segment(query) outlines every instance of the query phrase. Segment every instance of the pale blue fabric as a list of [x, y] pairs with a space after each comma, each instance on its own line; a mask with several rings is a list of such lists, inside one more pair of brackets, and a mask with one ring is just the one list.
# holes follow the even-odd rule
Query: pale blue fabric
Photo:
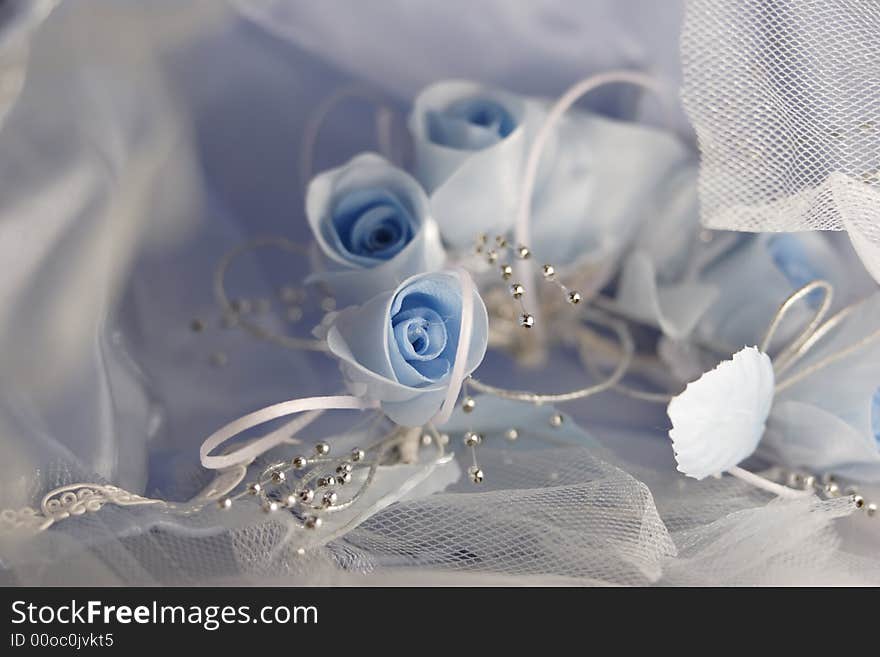
[[880, 387], [875, 392], [872, 398], [871, 413], [871, 429], [878, 444], [880, 448]]
[[[446, 271], [413, 276], [394, 290], [380, 294], [360, 306], [350, 307], [333, 317], [327, 335], [327, 341], [331, 352], [340, 359], [341, 369], [353, 393], [379, 401], [384, 411], [393, 421], [406, 426], [418, 426], [428, 422], [439, 409], [445, 397], [459, 342], [462, 296], [458, 277]], [[488, 343], [488, 322], [487, 311], [476, 289], [472, 287], [475, 320], [464, 373], [470, 374], [482, 361]]]
[[322, 282], [331, 288], [341, 306], [360, 303], [380, 292], [393, 288], [399, 281], [416, 273], [435, 270], [442, 266], [444, 255], [435, 224], [431, 218], [427, 196], [416, 180], [378, 155], [367, 153], [355, 157], [343, 166], [320, 174], [311, 181], [307, 191], [306, 206], [308, 221], [326, 261], [326, 269], [310, 277], [311, 282]]
[[[666, 181], [681, 166], [695, 171], [696, 161], [687, 145], [669, 134], [641, 125], [608, 119], [576, 109], [565, 115], [546, 146], [532, 203], [532, 249], [536, 256], [564, 270], [592, 268], [607, 278], [614, 269], [614, 261], [633, 238], [639, 226], [656, 213], [657, 205], [669, 202]], [[475, 83], [453, 80], [430, 85], [416, 98], [409, 122], [416, 152], [416, 174], [431, 195], [432, 211], [445, 242], [454, 250], [469, 248], [480, 233], [502, 234], [513, 230], [525, 160], [549, 108], [548, 101], [518, 96]], [[673, 190], [687, 195], [688, 189]]]
[[[878, 384], [880, 380], [880, 341], [875, 341], [848, 356], [814, 373], [776, 395], [762, 446], [766, 453], [783, 465], [809, 468], [813, 471], [830, 472], [876, 482], [880, 481], [880, 449], [877, 442], [878, 402]], [[875, 293], [842, 322], [839, 327], [816, 344], [793, 370], [784, 374], [783, 379], [854, 344], [876, 330], [880, 322], [880, 293]]]

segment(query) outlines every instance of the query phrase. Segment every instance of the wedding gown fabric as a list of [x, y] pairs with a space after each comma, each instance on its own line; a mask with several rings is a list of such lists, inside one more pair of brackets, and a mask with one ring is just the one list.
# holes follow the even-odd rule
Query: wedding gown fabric
[[[232, 249], [270, 235], [308, 244], [299, 153], [318, 104], [342, 88], [367, 88], [398, 116], [396, 140], [416, 94], [452, 74], [531, 96], [553, 97], [575, 80], [609, 68], [647, 69], [671, 89], [680, 85], [679, 29], [685, 21], [685, 104], [670, 115], [625, 86], [612, 86], [591, 97], [582, 107], [618, 120], [639, 120], [675, 134], [695, 153], [720, 126], [698, 118], [696, 78], [710, 63], [690, 64], [688, 47], [727, 34], [693, 18], [705, 12], [732, 21], [722, 3], [589, 2], [482, 3], [480, 22], [463, 21], [473, 3], [330, 3], [240, 0], [230, 3], [61, 2], [31, 16], [31, 4], [0, 1], [0, 47], [0, 74], [22, 82], [0, 97], [0, 330], [0, 583], [33, 585], [130, 584], [863, 584], [880, 582], [880, 527], [843, 499], [777, 499], [732, 477], [692, 481], [676, 472], [663, 408], [612, 393], [564, 406], [561, 427], [547, 423], [554, 409], [483, 398], [472, 417], [457, 412], [444, 430], [455, 436], [475, 424], [486, 437], [478, 455], [487, 479], [477, 486], [464, 475], [470, 454], [453, 441], [458, 458], [433, 467], [394, 466], [385, 471], [363, 517], [303, 545], [289, 515], [265, 513], [247, 500], [226, 510], [189, 503], [214, 479], [199, 463], [199, 443], [219, 425], [278, 400], [338, 392], [339, 367], [323, 353], [289, 349], [225, 326], [211, 288], [217, 263]], [[737, 326], [739, 295], [753, 293], [735, 274], [756, 265], [756, 285], [777, 271], [766, 236], [750, 236], [698, 279], [705, 307], [683, 318], [670, 287], [693, 283], [679, 254], [700, 249], [693, 202], [683, 223], [693, 228], [675, 249], [643, 228], [622, 260], [623, 274], [644, 285], [618, 283], [617, 303], [681, 351], [694, 335], [736, 342], [748, 328], [759, 334], [793, 282], [781, 276], [753, 312], [755, 320]], [[768, 434], [765, 458], [777, 464], [836, 468], [877, 484], [876, 446], [865, 442], [871, 412], [837, 413], [848, 399], [864, 399], [877, 350], [838, 367], [861, 365], [852, 397], [834, 387], [839, 371], [790, 389], [780, 402], [806, 404], [838, 431], [844, 422], [852, 439], [837, 444], [817, 429], [805, 443], [785, 422]], [[228, 288], [237, 298], [262, 301], [313, 273], [310, 257], [270, 248], [244, 253], [228, 271]], [[358, 100], [332, 111], [315, 148], [315, 172], [340, 166], [361, 150], [375, 150], [373, 114]], [[542, 368], [525, 368], [492, 354], [477, 373], [487, 381], [523, 381], [540, 390], [583, 386], [586, 371], [563, 349], [554, 349]], [[59, 487], [82, 483], [116, 487], [130, 495], [32, 532], [32, 516], [19, 514]], [[830, 239], [842, 298], [876, 290], [847, 245]], [[323, 311], [307, 304], [295, 322], [273, 301], [259, 317], [264, 327], [307, 337]], [[727, 202], [713, 191], [715, 158], [700, 169], [700, 194], [707, 226]], [[344, 442], [355, 420], [343, 414], [327, 419], [326, 432]], [[847, 325], [852, 332], [876, 320], [876, 302]], [[284, 448], [253, 463], [252, 471], [295, 452]], [[607, 194], [626, 194], [630, 181], [609, 182]], [[806, 160], [787, 165], [807, 176], [816, 169]], [[870, 243], [872, 221], [852, 221]], [[643, 312], [645, 288], [661, 301]], [[678, 372], [694, 362], [676, 353]], [[516, 442], [504, 435], [512, 424], [520, 430]], [[795, 20], [791, 38], [809, 27]]]

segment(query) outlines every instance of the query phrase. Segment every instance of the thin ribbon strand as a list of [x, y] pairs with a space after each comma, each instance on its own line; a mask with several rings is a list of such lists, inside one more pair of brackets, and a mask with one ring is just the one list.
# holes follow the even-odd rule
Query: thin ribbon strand
[[451, 374], [446, 396], [438, 412], [431, 421], [434, 424], [442, 425], [450, 418], [465, 379], [465, 369], [473, 333], [474, 313], [474, 284], [469, 274], [462, 268], [455, 268], [455, 272], [459, 280], [461, 288], [462, 301], [459, 338], [455, 356], [455, 360]]
[[[200, 458], [202, 466], [209, 469], [221, 469], [235, 465], [251, 463], [258, 456], [275, 447], [288, 441], [290, 434], [302, 429], [326, 410], [364, 410], [378, 408], [378, 402], [351, 396], [326, 396], [290, 400], [272, 405], [235, 419], [212, 434], [200, 446]], [[303, 417], [297, 419], [298, 424], [291, 423], [249, 443], [229, 453], [211, 457], [211, 453], [224, 443], [245, 431], [275, 419], [299, 413], [307, 413]]]

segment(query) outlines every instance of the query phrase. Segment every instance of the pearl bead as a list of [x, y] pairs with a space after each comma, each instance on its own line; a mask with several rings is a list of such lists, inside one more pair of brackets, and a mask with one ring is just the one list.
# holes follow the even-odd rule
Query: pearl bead
[[522, 245], [518, 247], [517, 254], [520, 259], [527, 259], [530, 257], [531, 253], [529, 248]]
[[483, 471], [477, 466], [471, 466], [468, 471], [469, 476], [474, 483], [482, 483], [484, 478]]
[[302, 456], [297, 456], [292, 459], [291, 463], [294, 468], [299, 470], [304, 468], [308, 466], [308, 461], [306, 457]]
[[355, 462], [363, 460], [365, 458], [365, 454], [364, 449], [356, 448], [352, 450], [350, 457], [352, 461], [356, 461]]
[[550, 417], [549, 423], [551, 427], [558, 428], [563, 424], [563, 416], [557, 413]]
[[441, 433], [439, 436], [439, 443], [444, 446], [449, 444], [450, 439], [449, 435], [445, 433]]
[[277, 511], [279, 507], [278, 503], [275, 501], [270, 501], [262, 506], [265, 513], [269, 513]]
[[549, 264], [545, 264], [543, 267], [543, 274], [544, 278], [549, 279], [554, 277], [556, 273], [553, 266]]
[[826, 484], [824, 488], [825, 492], [830, 496], [836, 496], [839, 492], [839, 487], [835, 482], [831, 482]]
[[510, 286], [510, 293], [516, 300], [522, 297], [525, 291], [523, 285], [515, 283]]
[[331, 507], [335, 505], [338, 499], [337, 492], [329, 491], [323, 495], [322, 502], [323, 506], [327, 507]]
[[220, 509], [226, 510], [232, 507], [232, 501], [229, 497], [225, 497], [218, 501], [218, 505]]
[[422, 446], [430, 446], [433, 442], [433, 437], [429, 434], [426, 433], [421, 436], [421, 442]]
[[503, 280], [508, 280], [512, 277], [513, 273], [513, 268], [508, 264], [504, 264], [500, 266], [501, 275]]
[[868, 516], [871, 517], [875, 516], [877, 512], [878, 508], [876, 504], [874, 503], [869, 503], [866, 507], [866, 511]]
[[520, 326], [529, 329], [533, 327], [535, 321], [532, 315], [527, 313], [523, 313], [520, 317], [519, 322]]
[[322, 524], [322, 519], [318, 517], [314, 516], [307, 516], [304, 520], [304, 527], [308, 529], [315, 529], [319, 528]]
[[462, 410], [466, 413], [470, 413], [474, 410], [476, 406], [476, 402], [473, 398], [469, 397], [465, 397], [462, 403]]
[[506, 431], [505, 436], [508, 440], [513, 441], [518, 439], [519, 433], [517, 429], [511, 428]]
[[581, 302], [582, 298], [580, 293], [576, 291], [571, 291], [568, 295], [568, 302], [573, 305], [577, 305]]
[[464, 434], [463, 441], [466, 447], [474, 447], [481, 444], [482, 440], [482, 436], [480, 434], [473, 432], [469, 431]]
[[320, 442], [315, 445], [315, 451], [317, 455], [322, 456], [327, 456], [330, 452], [330, 445], [325, 442]]

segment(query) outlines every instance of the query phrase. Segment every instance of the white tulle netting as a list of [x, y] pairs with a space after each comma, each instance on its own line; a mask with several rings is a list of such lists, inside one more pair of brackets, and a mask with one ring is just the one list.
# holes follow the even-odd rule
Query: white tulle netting
[[702, 157], [700, 195], [704, 225], [714, 228], [755, 231], [847, 230], [866, 267], [880, 281], [880, 28], [880, 10], [875, 2], [856, 0], [809, 0], [797, 2], [694, 0], [687, 4], [682, 40], [684, 106], [698, 135]]
[[443, 493], [393, 504], [335, 540], [301, 555], [292, 545], [291, 526], [283, 515], [265, 515], [256, 504], [245, 505], [237, 512], [209, 512], [186, 517], [140, 508], [136, 510], [112, 507], [60, 523], [55, 530], [31, 538], [3, 536], [4, 558], [14, 569], [6, 572], [4, 584], [132, 584], [163, 585], [260, 583], [265, 584], [433, 584], [714, 585], [870, 584], [880, 582], [880, 567], [874, 555], [843, 547], [840, 521], [861, 532], [871, 525], [854, 518], [848, 498], [821, 501], [815, 498], [771, 501], [770, 496], [732, 477], [695, 483], [629, 463], [650, 485], [597, 456], [614, 457], [603, 449], [533, 445], [487, 448], [481, 455], [482, 466], [493, 476], [477, 493], [469, 482], [460, 482]]

